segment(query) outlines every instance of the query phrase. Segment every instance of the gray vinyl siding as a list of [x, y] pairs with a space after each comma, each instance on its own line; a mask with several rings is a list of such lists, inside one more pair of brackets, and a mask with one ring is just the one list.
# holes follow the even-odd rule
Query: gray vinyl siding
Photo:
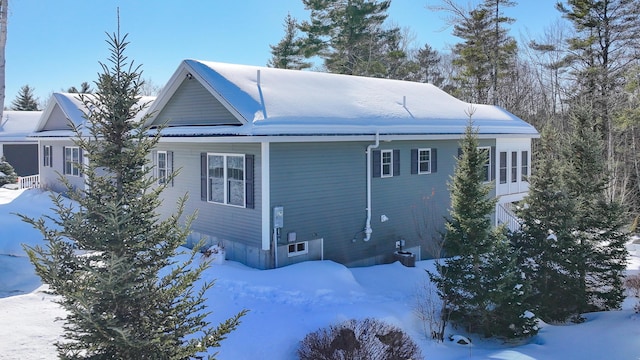
[[[41, 187], [57, 192], [64, 193], [68, 190], [60, 181], [60, 176], [65, 176], [72, 186], [79, 189], [84, 188], [85, 184], [83, 176], [77, 176], [63, 175], [64, 171], [64, 157], [63, 148], [69, 146], [75, 146], [71, 140], [61, 141], [53, 141], [44, 139], [40, 140], [38, 149], [39, 153], [38, 159], [39, 165]], [[52, 167], [45, 167], [42, 149], [46, 145], [50, 145], [52, 150]]]
[[240, 122], [196, 80], [185, 80], [179, 87], [167, 104], [154, 120], [154, 124], [162, 124], [170, 120], [172, 126], [193, 125], [240, 125]]
[[[240, 261], [248, 265], [261, 268], [266, 267], [264, 257], [261, 251], [261, 165], [260, 144], [222, 144], [200, 143], [189, 144], [185, 143], [161, 143], [153, 150], [160, 151], [173, 151], [173, 170], [178, 172], [172, 186], [167, 187], [161, 196], [163, 201], [160, 210], [161, 216], [167, 216], [174, 213], [179, 198], [187, 194], [188, 198], [185, 209], [185, 215], [197, 213], [197, 217], [193, 222], [191, 228], [194, 232], [206, 236], [208, 241], [214, 243], [220, 242], [225, 245], [227, 253], [227, 259]], [[255, 155], [254, 190], [254, 208], [244, 208], [212, 203], [201, 200], [200, 165], [200, 156], [203, 153], [250, 154]]]
[[366, 201], [365, 186], [366, 156], [366, 143], [271, 143], [271, 207], [284, 206], [284, 222], [280, 244], [286, 244], [288, 232], [296, 232], [297, 242], [324, 238], [324, 258], [344, 263], [348, 262], [353, 256], [361, 256], [353, 252], [355, 246], [350, 240], [364, 228]]
[[[398, 150], [400, 161], [400, 174], [392, 177], [372, 179], [372, 207], [371, 226], [373, 231], [370, 241], [363, 242], [366, 217], [366, 148], [370, 143], [363, 142], [345, 143], [304, 143], [271, 145], [271, 206], [284, 206], [284, 225], [280, 243], [285, 243], [288, 232], [296, 232], [298, 242], [320, 238], [324, 238], [324, 258], [352, 266], [363, 266], [393, 261], [396, 240], [405, 240], [405, 249], [414, 250], [420, 249], [421, 258], [431, 258], [438, 255], [432, 253], [433, 242], [444, 229], [444, 219], [448, 212], [450, 197], [447, 183], [453, 173], [459, 145], [457, 141], [393, 141], [382, 142], [377, 150]], [[411, 150], [418, 148], [437, 148], [437, 172], [429, 174], [412, 174]], [[381, 215], [385, 216], [390, 220], [382, 222]], [[482, 142], [486, 147], [491, 143]]]

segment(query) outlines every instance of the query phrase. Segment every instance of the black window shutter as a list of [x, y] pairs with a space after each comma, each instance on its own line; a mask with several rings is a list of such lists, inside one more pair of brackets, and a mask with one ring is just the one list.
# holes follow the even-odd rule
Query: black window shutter
[[207, 153], [201, 153], [201, 200], [203, 201], [207, 201]]
[[67, 174], [66, 167], [66, 148], [64, 145], [62, 149], [63, 150], [62, 153], [63, 165], [62, 163], [63, 174]]
[[255, 165], [255, 160], [254, 155], [245, 155], [245, 177], [246, 195], [245, 204], [246, 208], [252, 209], [255, 207], [254, 194], [254, 188], [255, 168], [254, 163]]
[[419, 167], [418, 158], [418, 149], [411, 149], [411, 174], [418, 174]]
[[463, 151], [461, 147], [458, 147], [457, 152], [457, 157], [459, 160], [462, 156]]
[[431, 151], [431, 171], [432, 173], [436, 173], [437, 171], [437, 150], [436, 148], [432, 148]]
[[174, 170], [173, 163], [173, 151], [167, 151], [167, 176], [170, 176], [171, 178], [170, 186], [174, 187], [173, 168]]
[[496, 147], [494, 146], [492, 146], [490, 150], [490, 157], [491, 161], [490, 170], [491, 171], [489, 181], [494, 180], [495, 176], [496, 164], [497, 159], [496, 158]]
[[400, 174], [400, 150], [396, 149], [394, 149], [393, 152], [393, 176], [399, 176]]
[[372, 155], [372, 165], [373, 169], [372, 173], [374, 178], [378, 178], [381, 177], [381, 154], [380, 150], [373, 150]]

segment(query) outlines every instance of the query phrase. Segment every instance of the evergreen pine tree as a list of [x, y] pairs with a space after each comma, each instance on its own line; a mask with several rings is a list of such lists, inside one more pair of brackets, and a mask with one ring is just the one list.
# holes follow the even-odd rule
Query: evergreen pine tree
[[526, 337], [536, 334], [535, 319], [527, 310], [525, 300], [526, 290], [512, 250], [508, 243], [502, 226], [496, 228], [492, 227], [491, 215], [494, 211], [496, 199], [489, 196], [492, 188], [491, 184], [484, 183], [484, 165], [487, 159], [486, 154], [478, 148], [477, 132], [471, 121], [466, 130], [456, 169], [450, 183], [451, 197], [450, 219], [447, 220], [444, 249], [448, 257], [443, 264], [437, 264], [437, 274], [430, 274], [431, 280], [435, 282], [441, 297], [447, 305], [444, 316], [459, 325], [463, 325], [468, 331], [480, 333], [486, 336], [498, 336], [511, 338]]
[[397, 36], [399, 28], [383, 29], [383, 24], [386, 18], [391, 1], [363, 0], [342, 1], [328, 0], [302, 0], [306, 9], [310, 11], [310, 21], [303, 21], [300, 25], [301, 31], [306, 34], [303, 48], [306, 57], [318, 56], [324, 60], [324, 66], [329, 72], [342, 74], [372, 76], [384, 72], [379, 68], [384, 62], [386, 54], [383, 50], [388, 43], [388, 37]]
[[6, 184], [14, 184], [18, 181], [18, 177], [12, 165], [6, 161], [6, 159], [3, 155], [0, 159], [0, 187]]
[[158, 197], [165, 186], [156, 186], [149, 165], [150, 151], [159, 140], [159, 136], [148, 136], [149, 129], [144, 125], [146, 118], [134, 120], [147, 104], [140, 104], [141, 79], [139, 67], [127, 62], [124, 52], [129, 42], [118, 33], [107, 38], [111, 49], [109, 63], [101, 64], [103, 72], [96, 83], [96, 94], [80, 96], [85, 106], [93, 111], [85, 114], [87, 127], [75, 127], [75, 144], [81, 148], [88, 161], [79, 163], [87, 186], [82, 189], [74, 189], [67, 183], [69, 198], [75, 202], [71, 206], [59, 195], [53, 196], [55, 216], [37, 219], [21, 217], [40, 230], [46, 242], [46, 246], [25, 247], [37, 273], [58, 298], [67, 315], [64, 321], [64, 339], [56, 344], [59, 356], [65, 359], [188, 359], [219, 346], [226, 335], [237, 327], [244, 310], [213, 329], [207, 319], [205, 293], [213, 284], [209, 282], [197, 285], [208, 264], [195, 262], [196, 251], [185, 257], [175, 257], [189, 232], [188, 221], [186, 227], [179, 225], [185, 199], [178, 202], [176, 214], [161, 220], [156, 210], [162, 200]]
[[82, 82], [79, 89], [74, 86], [72, 86], [66, 90], [69, 93], [73, 93], [88, 94], [93, 92], [89, 83], [87, 82]]
[[423, 48], [419, 49], [416, 56], [417, 63], [419, 64], [421, 74], [418, 79], [419, 82], [424, 82], [432, 84], [439, 87], [443, 84], [444, 78], [438, 68], [441, 61], [441, 57], [437, 50], [433, 49], [429, 44], [425, 44]]
[[11, 110], [20, 111], [36, 111], [40, 110], [38, 105], [38, 101], [34, 94], [34, 89], [27, 85], [23, 85], [20, 89], [16, 97], [12, 102]]
[[613, 200], [608, 200], [606, 194], [608, 183], [603, 149], [604, 145], [590, 109], [586, 107], [579, 107], [574, 110], [571, 121], [571, 133], [564, 149], [563, 160], [568, 165], [564, 168], [563, 177], [569, 196], [576, 202], [573, 210], [574, 218], [574, 234], [576, 246], [572, 260], [579, 266], [579, 293], [578, 313], [607, 310], [618, 308], [624, 298], [622, 280], [626, 266], [627, 251], [625, 246], [628, 236], [622, 229], [624, 218], [621, 206]]
[[512, 23], [514, 20], [501, 14], [500, 8], [506, 6], [512, 6], [513, 2], [504, 0], [486, 0], [471, 11], [465, 11], [447, 0], [446, 4], [450, 7], [444, 9], [454, 14], [455, 21], [453, 31], [453, 35], [460, 38], [463, 42], [456, 44], [453, 49], [454, 59], [452, 63], [460, 69], [456, 78], [460, 83], [458, 96], [465, 100], [476, 103], [498, 103], [499, 79], [506, 75], [516, 55], [517, 49], [517, 42], [508, 35], [508, 29], [503, 25]]
[[276, 45], [270, 45], [272, 57], [268, 63], [268, 67], [299, 70], [309, 68], [312, 64], [303, 60], [304, 56], [301, 49], [301, 40], [297, 36], [298, 25], [296, 20], [288, 14], [284, 23], [285, 33], [284, 38]]
[[529, 192], [516, 212], [521, 221], [521, 230], [512, 235], [512, 240], [519, 253], [519, 264], [531, 287], [527, 301], [537, 316], [547, 322], [562, 322], [577, 313], [578, 295], [578, 275], [577, 264], [570, 260], [577, 249], [572, 233], [574, 228], [573, 201], [562, 184], [560, 153], [559, 138], [548, 126], [542, 131], [541, 142], [536, 155], [532, 174], [529, 178]]

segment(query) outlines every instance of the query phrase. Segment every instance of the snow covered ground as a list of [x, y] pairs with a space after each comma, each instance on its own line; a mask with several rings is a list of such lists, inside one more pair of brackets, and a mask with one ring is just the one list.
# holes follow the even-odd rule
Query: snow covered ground
[[[235, 262], [228, 261], [220, 265], [213, 265], [206, 274], [207, 279], [218, 279], [209, 294], [209, 308], [213, 310], [212, 321], [216, 324], [243, 309], [250, 310], [237, 330], [222, 342], [218, 357], [222, 360], [265, 359], [295, 359], [297, 346], [307, 333], [347, 319], [373, 317], [401, 327], [419, 344], [426, 359], [504, 359], [519, 360], [544, 359], [640, 359], [640, 316], [632, 313], [633, 299], [626, 301], [621, 311], [588, 314], [586, 323], [555, 326], [543, 324], [540, 334], [523, 344], [507, 344], [472, 336], [473, 346], [458, 345], [451, 342], [437, 343], [426, 338], [413, 311], [417, 289], [423, 287], [427, 278], [424, 269], [433, 267], [431, 260], [418, 262], [416, 268], [407, 268], [398, 263], [362, 268], [348, 268], [330, 261], [308, 262], [279, 269], [262, 271], [247, 267]], [[61, 334], [61, 322], [54, 320], [65, 314], [43, 290], [47, 287], [41, 284], [21, 247], [21, 243], [36, 244], [41, 241], [39, 233], [21, 221], [14, 213], [36, 216], [50, 212], [51, 203], [47, 193], [36, 190], [23, 191], [0, 189], [0, 359], [56, 359], [54, 344]], [[630, 245], [631, 255], [628, 268], [631, 274], [640, 271], [640, 246]], [[447, 334], [459, 333], [454, 329], [448, 329]]]

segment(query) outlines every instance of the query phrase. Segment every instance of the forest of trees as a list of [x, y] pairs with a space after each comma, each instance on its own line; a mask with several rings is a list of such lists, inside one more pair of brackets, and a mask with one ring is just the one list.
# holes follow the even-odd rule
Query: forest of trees
[[[556, 10], [563, 20], [547, 27], [544, 33], [518, 40], [511, 35], [510, 28], [518, 19], [508, 16], [509, 10], [519, 5], [515, 0], [477, 0], [474, 6], [462, 1], [442, 0], [424, 11], [438, 11], [450, 23], [452, 32], [459, 40], [450, 51], [438, 51], [428, 44], [414, 45], [411, 29], [389, 23], [388, 12], [391, 1], [357, 0], [302, 0], [309, 13], [309, 19], [296, 19], [287, 14], [285, 21], [285, 34], [278, 44], [272, 46], [268, 66], [292, 69], [311, 68], [327, 72], [433, 83], [456, 97], [469, 102], [494, 104], [502, 107], [535, 126], [539, 130], [549, 127], [562, 134], [568, 134], [572, 115], [578, 109], [588, 108], [604, 144], [605, 168], [609, 176], [605, 192], [609, 200], [621, 203], [629, 223], [640, 214], [640, 152], [638, 148], [640, 133], [640, 41], [640, 0], [571, 0], [558, 2]], [[312, 60], [321, 60], [315, 65]]]

